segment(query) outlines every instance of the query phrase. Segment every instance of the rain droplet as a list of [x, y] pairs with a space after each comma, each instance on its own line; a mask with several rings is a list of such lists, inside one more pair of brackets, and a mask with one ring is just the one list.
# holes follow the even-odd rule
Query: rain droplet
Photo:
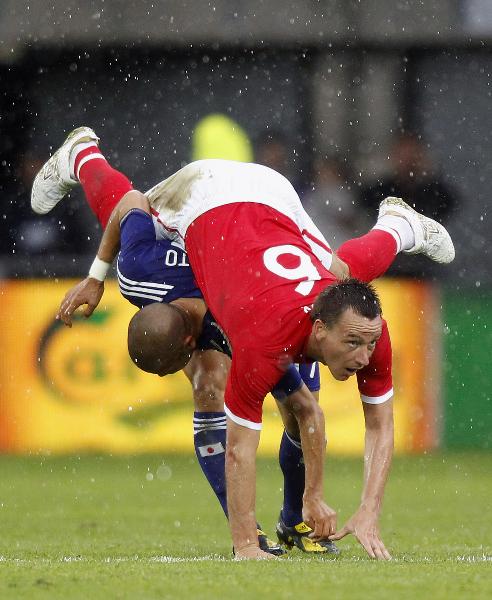
[[158, 468], [156, 473], [157, 477], [160, 481], [168, 481], [172, 476], [172, 469], [168, 466], [164, 464], [163, 464], [158, 467]]

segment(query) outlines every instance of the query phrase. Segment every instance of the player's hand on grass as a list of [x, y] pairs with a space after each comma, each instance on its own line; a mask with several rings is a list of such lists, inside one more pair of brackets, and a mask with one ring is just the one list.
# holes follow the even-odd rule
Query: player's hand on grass
[[309, 535], [314, 541], [318, 541], [322, 539], [326, 539], [332, 534], [336, 533], [337, 523], [337, 516], [336, 512], [324, 502], [321, 498], [305, 496], [303, 502], [303, 521], [314, 531]]
[[76, 309], [83, 305], [87, 305], [83, 312], [84, 317], [90, 317], [100, 301], [104, 291], [104, 282], [98, 280], [90, 277], [89, 276], [68, 291], [60, 305], [56, 318], [60, 320], [70, 328], [72, 325], [72, 316]]
[[353, 534], [359, 542], [365, 549], [371, 558], [382, 560], [391, 560], [391, 556], [385, 546], [380, 536], [378, 522], [378, 517], [376, 513], [363, 505], [357, 511], [347, 522], [344, 527], [328, 538], [333, 541], [339, 540], [349, 534]]
[[262, 550], [255, 544], [250, 544], [243, 547], [238, 550], [235, 550], [234, 556], [235, 560], [264, 560], [275, 559], [275, 556]]

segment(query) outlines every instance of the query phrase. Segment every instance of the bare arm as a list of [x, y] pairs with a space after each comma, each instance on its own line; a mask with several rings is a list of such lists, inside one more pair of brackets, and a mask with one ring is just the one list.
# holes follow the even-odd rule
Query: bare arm
[[363, 403], [366, 428], [365, 441], [364, 470], [364, 486], [361, 500], [361, 504], [376, 512], [378, 517], [381, 510], [385, 487], [392, 460], [394, 445], [393, 406], [394, 401], [390, 400], [381, 404], [373, 404]]
[[[104, 263], [111, 264], [117, 255], [120, 247], [120, 223], [124, 216], [131, 210], [137, 208], [150, 213], [149, 203], [146, 197], [139, 192], [132, 190], [123, 196], [113, 210], [101, 240], [96, 258]], [[86, 305], [83, 313], [85, 317], [90, 317], [99, 303], [104, 291], [104, 281], [89, 276], [69, 290], [61, 303], [56, 318], [62, 320], [67, 326], [72, 327], [72, 317], [75, 310], [81, 306]]]
[[336, 512], [324, 503], [323, 481], [325, 457], [325, 423], [323, 413], [317, 402], [307, 387], [304, 385], [286, 399], [284, 406], [295, 418], [298, 425], [305, 466], [305, 487], [303, 499], [303, 519], [313, 530], [313, 539], [325, 539], [336, 531]]
[[247, 428], [227, 418], [227, 436], [225, 470], [226, 474], [228, 515], [236, 559], [274, 559], [273, 555], [264, 552], [259, 548], [256, 528], [255, 509], [256, 485], [256, 453], [260, 437], [260, 431]]
[[360, 507], [342, 529], [329, 539], [338, 540], [350, 533], [354, 535], [372, 558], [389, 560], [391, 556], [385, 547], [379, 532], [379, 517], [381, 510], [385, 487], [392, 460], [394, 444], [393, 413], [393, 403], [391, 399], [381, 404], [373, 404], [363, 403], [366, 427], [364, 465], [364, 483]]

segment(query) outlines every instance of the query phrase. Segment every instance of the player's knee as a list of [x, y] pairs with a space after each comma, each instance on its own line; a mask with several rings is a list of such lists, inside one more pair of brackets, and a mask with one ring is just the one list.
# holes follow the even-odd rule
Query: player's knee
[[193, 393], [195, 409], [196, 411], [205, 412], [218, 412], [223, 411], [224, 401], [224, 387], [212, 378], [204, 377], [200, 377], [195, 381], [193, 383]]
[[120, 200], [120, 203], [125, 203], [140, 204], [145, 207], [148, 206], [148, 201], [145, 195], [138, 190], [132, 189], [124, 194]]

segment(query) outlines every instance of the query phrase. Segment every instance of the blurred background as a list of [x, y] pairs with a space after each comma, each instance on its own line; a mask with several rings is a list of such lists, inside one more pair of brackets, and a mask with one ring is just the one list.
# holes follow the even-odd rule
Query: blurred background
[[[388, 278], [393, 330], [409, 318], [404, 303], [428, 310], [426, 319], [415, 316], [426, 333], [418, 344], [402, 338], [407, 364], [420, 363], [402, 394], [410, 394], [404, 418], [416, 424], [412, 439], [400, 447], [410, 451], [436, 447], [492, 447], [491, 379], [488, 353], [492, 351], [492, 284], [489, 192], [492, 182], [492, 3], [487, 0], [364, 0], [295, 0], [138, 1], [3, 0], [0, 5], [0, 299], [4, 338], [0, 373], [2, 449], [18, 451], [56, 448], [56, 434], [20, 442], [20, 430], [34, 429], [32, 407], [42, 396], [46, 402], [46, 427], [61, 404], [75, 424], [80, 418], [78, 401], [40, 361], [54, 361], [61, 377], [73, 376], [73, 387], [94, 395], [119, 396], [127, 363], [111, 371], [113, 380], [97, 367], [120, 341], [111, 341], [106, 352], [64, 357], [63, 349], [74, 346], [73, 337], [57, 341], [61, 354], [46, 359], [48, 341], [54, 339], [52, 317], [70, 279], [86, 275], [101, 234], [95, 219], [77, 190], [47, 217], [38, 217], [30, 210], [30, 187], [35, 173], [72, 128], [81, 125], [93, 126], [110, 161], [130, 177], [137, 188], [144, 191], [192, 159], [217, 156], [256, 161], [273, 167], [291, 179], [307, 209], [334, 247], [373, 225], [381, 198], [400, 194], [413, 206], [447, 225], [454, 239], [458, 256], [452, 266], [438, 267], [418, 258], [399, 257]], [[140, 390], [123, 401], [121, 427], [133, 426], [148, 437], [153, 423], [166, 418], [162, 412], [146, 412], [142, 421], [128, 419], [128, 409], [139, 402], [163, 403], [152, 382], [147, 395]], [[173, 382], [164, 395], [171, 404], [181, 394], [187, 413], [192, 410], [188, 388], [176, 393]], [[102, 432], [79, 446], [105, 447]], [[418, 396], [422, 378], [426, 380], [425, 401], [412, 405], [413, 394]], [[15, 412], [24, 403], [27, 425]], [[90, 386], [105, 379], [105, 392]], [[408, 294], [398, 310], [398, 294]], [[125, 300], [115, 299], [115, 312]]]

